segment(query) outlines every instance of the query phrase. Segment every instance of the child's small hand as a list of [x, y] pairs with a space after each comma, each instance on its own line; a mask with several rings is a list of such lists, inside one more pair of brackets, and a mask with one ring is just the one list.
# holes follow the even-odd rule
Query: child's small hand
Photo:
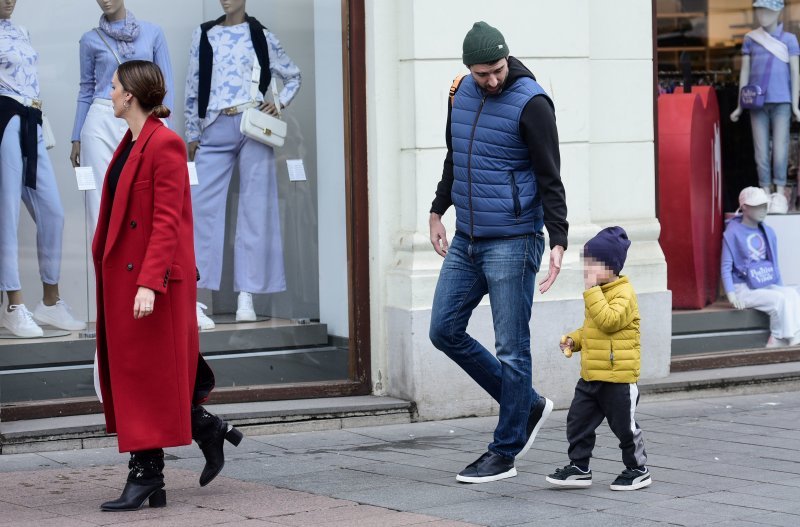
[[589, 289], [597, 285], [598, 285], [598, 273], [594, 268], [584, 269], [584, 284], [586, 289]]
[[572, 350], [574, 346], [574, 342], [572, 338], [566, 335], [562, 335], [560, 341], [559, 347], [562, 352], [567, 358], [571, 357], [573, 352]]

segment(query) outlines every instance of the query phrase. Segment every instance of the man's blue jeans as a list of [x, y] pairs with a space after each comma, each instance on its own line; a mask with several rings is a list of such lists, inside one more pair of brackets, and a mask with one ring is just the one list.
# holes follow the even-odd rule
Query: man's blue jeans
[[[499, 421], [489, 450], [507, 457], [514, 457], [524, 447], [527, 437], [526, 425], [530, 410], [540, 397], [532, 387], [530, 339], [530, 321], [536, 274], [539, 268], [544, 248], [544, 238], [542, 233], [506, 239], [481, 239], [472, 241], [464, 234], [456, 232], [442, 266], [434, 297], [430, 330], [430, 338], [434, 346], [449, 356], [491, 396], [500, 404]], [[488, 292], [489, 293], [495, 336], [496, 357], [466, 332], [469, 319], [474, 309]]]
[[790, 103], [767, 103], [760, 109], [750, 109], [750, 115], [755, 157], [760, 187], [768, 187], [772, 182], [777, 186], [785, 186], [787, 179], [788, 157], [790, 125], [792, 114]]

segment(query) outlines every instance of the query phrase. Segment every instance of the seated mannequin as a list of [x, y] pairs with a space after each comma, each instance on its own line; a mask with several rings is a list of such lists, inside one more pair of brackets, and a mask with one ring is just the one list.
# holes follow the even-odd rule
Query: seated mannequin
[[[771, 194], [770, 213], [786, 213], [788, 208], [786, 192], [790, 121], [792, 117], [800, 121], [800, 47], [795, 35], [785, 30], [780, 21], [785, 2], [778, 0], [756, 0], [754, 4], [755, 18], [760, 27], [746, 34], [742, 48], [742, 65], [739, 82], [740, 91], [744, 86], [755, 84], [766, 90], [765, 104], [761, 108], [749, 110], [754, 146], [754, 155], [758, 173], [759, 184], [769, 196], [774, 185], [775, 192]], [[740, 104], [729, 117], [736, 123], [744, 111]]]
[[741, 191], [739, 198], [741, 213], [728, 221], [724, 234], [721, 266], [722, 280], [729, 301], [736, 309], [753, 308], [768, 314], [770, 318], [770, 336], [766, 346], [771, 347], [800, 344], [800, 291], [795, 287], [784, 286], [781, 279], [777, 255], [777, 238], [773, 229], [762, 222], [766, 217], [769, 198], [762, 188], [748, 187]]

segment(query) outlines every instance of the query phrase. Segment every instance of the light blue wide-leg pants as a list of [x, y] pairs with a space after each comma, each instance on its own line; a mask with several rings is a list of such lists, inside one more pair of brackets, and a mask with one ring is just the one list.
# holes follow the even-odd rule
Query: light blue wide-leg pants
[[0, 291], [17, 291], [22, 289], [19, 274], [18, 230], [21, 200], [36, 224], [39, 272], [42, 282], [53, 285], [59, 283], [63, 238], [64, 214], [53, 168], [42, 137], [41, 126], [39, 128], [36, 190], [24, 186], [24, 170], [20, 142], [20, 118], [16, 116], [8, 122], [0, 144]]
[[252, 293], [274, 293], [286, 290], [276, 172], [273, 148], [245, 137], [239, 131], [241, 115], [229, 116], [222, 114], [203, 131], [195, 159], [199, 184], [192, 189], [196, 261], [200, 275], [199, 288], [219, 290], [222, 272], [227, 194], [234, 167], [238, 160], [240, 180], [237, 220], [234, 245], [234, 290]]

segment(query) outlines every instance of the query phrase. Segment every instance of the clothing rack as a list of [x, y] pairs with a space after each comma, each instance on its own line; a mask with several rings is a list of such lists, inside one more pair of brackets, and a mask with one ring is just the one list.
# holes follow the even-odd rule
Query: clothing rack
[[[712, 82], [717, 82], [717, 76], [731, 76], [734, 72], [729, 68], [726, 69], [714, 70], [693, 70], [687, 73], [694, 77], [712, 77], [713, 75], [714, 81]], [[666, 78], [670, 77], [679, 78], [684, 76], [684, 72], [678, 71], [665, 71], [659, 70], [657, 73], [659, 78]]]

